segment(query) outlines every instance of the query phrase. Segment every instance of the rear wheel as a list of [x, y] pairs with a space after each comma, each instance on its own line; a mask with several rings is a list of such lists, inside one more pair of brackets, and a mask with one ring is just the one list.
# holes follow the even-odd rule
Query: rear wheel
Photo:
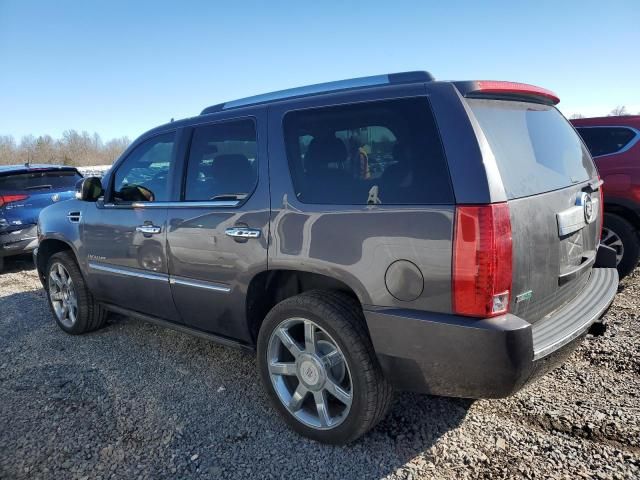
[[632, 224], [625, 219], [615, 214], [606, 213], [604, 217], [604, 224], [602, 234], [601, 243], [612, 248], [616, 251], [617, 267], [620, 277], [623, 277], [632, 272], [638, 263], [640, 255], [640, 238], [637, 231]]
[[324, 443], [344, 444], [356, 439], [377, 424], [385, 416], [392, 399], [392, 389], [384, 378], [365, 328], [361, 310], [357, 302], [347, 295], [334, 292], [312, 291], [284, 300], [269, 312], [260, 330], [258, 341], [258, 365], [261, 378], [273, 404], [292, 428], [302, 435]]
[[49, 304], [59, 327], [66, 332], [72, 334], [80, 334], [95, 330], [104, 325], [107, 313], [94, 299], [86, 284], [73, 255], [68, 252], [64, 251], [54, 254], [48, 261], [46, 272], [46, 282]]

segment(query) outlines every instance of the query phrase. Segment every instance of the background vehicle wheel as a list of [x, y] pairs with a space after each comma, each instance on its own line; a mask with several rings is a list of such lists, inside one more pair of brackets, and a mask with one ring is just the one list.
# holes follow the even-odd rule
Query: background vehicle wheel
[[359, 437], [378, 423], [385, 415], [392, 401], [392, 388], [383, 376], [366, 329], [361, 308], [355, 300], [341, 292], [311, 291], [285, 300], [274, 307], [264, 320], [258, 337], [258, 366], [262, 382], [273, 404], [293, 429], [304, 436], [326, 443], [345, 444]]
[[49, 259], [46, 271], [46, 288], [50, 307], [60, 328], [69, 334], [80, 334], [95, 330], [103, 326], [106, 320], [107, 312], [94, 299], [86, 285], [73, 255], [68, 252], [60, 252], [55, 254]]
[[625, 219], [615, 214], [605, 213], [604, 218], [604, 225], [602, 235], [601, 243], [616, 250], [618, 271], [621, 278], [631, 273], [638, 264], [640, 253], [640, 238], [637, 231], [632, 224]]

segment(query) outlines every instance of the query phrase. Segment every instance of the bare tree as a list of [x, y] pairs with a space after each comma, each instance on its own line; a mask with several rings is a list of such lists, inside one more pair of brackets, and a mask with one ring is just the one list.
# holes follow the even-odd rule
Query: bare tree
[[22, 164], [27, 163], [62, 164], [80, 166], [109, 165], [113, 163], [127, 147], [131, 141], [126, 137], [117, 138], [104, 143], [98, 133], [90, 134], [84, 131], [80, 133], [74, 130], [66, 130], [60, 139], [55, 139], [48, 135], [36, 137], [30, 135], [24, 136], [18, 144], [12, 136], [0, 136], [0, 164]]
[[574, 113], [568, 118], [573, 119], [581, 119], [586, 117], [583, 114], [579, 113]]
[[623, 106], [618, 106], [613, 109], [608, 115], [611, 116], [621, 116], [628, 115], [627, 111], [626, 106], [622, 105]]

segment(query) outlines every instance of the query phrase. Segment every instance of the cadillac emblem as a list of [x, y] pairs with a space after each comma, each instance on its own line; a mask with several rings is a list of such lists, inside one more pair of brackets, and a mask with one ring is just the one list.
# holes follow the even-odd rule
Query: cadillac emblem
[[584, 219], [587, 224], [591, 223], [595, 220], [596, 216], [596, 210], [594, 207], [594, 203], [589, 194], [583, 192], [578, 198], [578, 205], [583, 206]]

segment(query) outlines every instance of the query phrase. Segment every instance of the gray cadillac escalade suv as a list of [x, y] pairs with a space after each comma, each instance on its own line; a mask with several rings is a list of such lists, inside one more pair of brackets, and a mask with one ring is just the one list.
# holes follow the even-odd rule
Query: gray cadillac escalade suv
[[80, 334], [103, 326], [107, 310], [118, 312], [256, 352], [260, 377], [276, 409], [297, 432], [323, 442], [346, 443], [362, 435], [386, 415], [394, 389], [473, 398], [507, 396], [562, 359], [612, 302], [618, 285], [614, 251], [598, 244], [602, 223], [601, 182], [590, 155], [573, 128], [554, 106], [559, 100], [551, 91], [529, 85], [489, 81], [439, 82], [426, 72], [408, 72], [341, 81], [261, 95], [208, 107], [198, 116], [157, 127], [135, 140], [102, 181], [91, 177], [78, 183], [77, 199], [53, 205], [40, 214], [36, 263], [58, 325], [67, 333]]

